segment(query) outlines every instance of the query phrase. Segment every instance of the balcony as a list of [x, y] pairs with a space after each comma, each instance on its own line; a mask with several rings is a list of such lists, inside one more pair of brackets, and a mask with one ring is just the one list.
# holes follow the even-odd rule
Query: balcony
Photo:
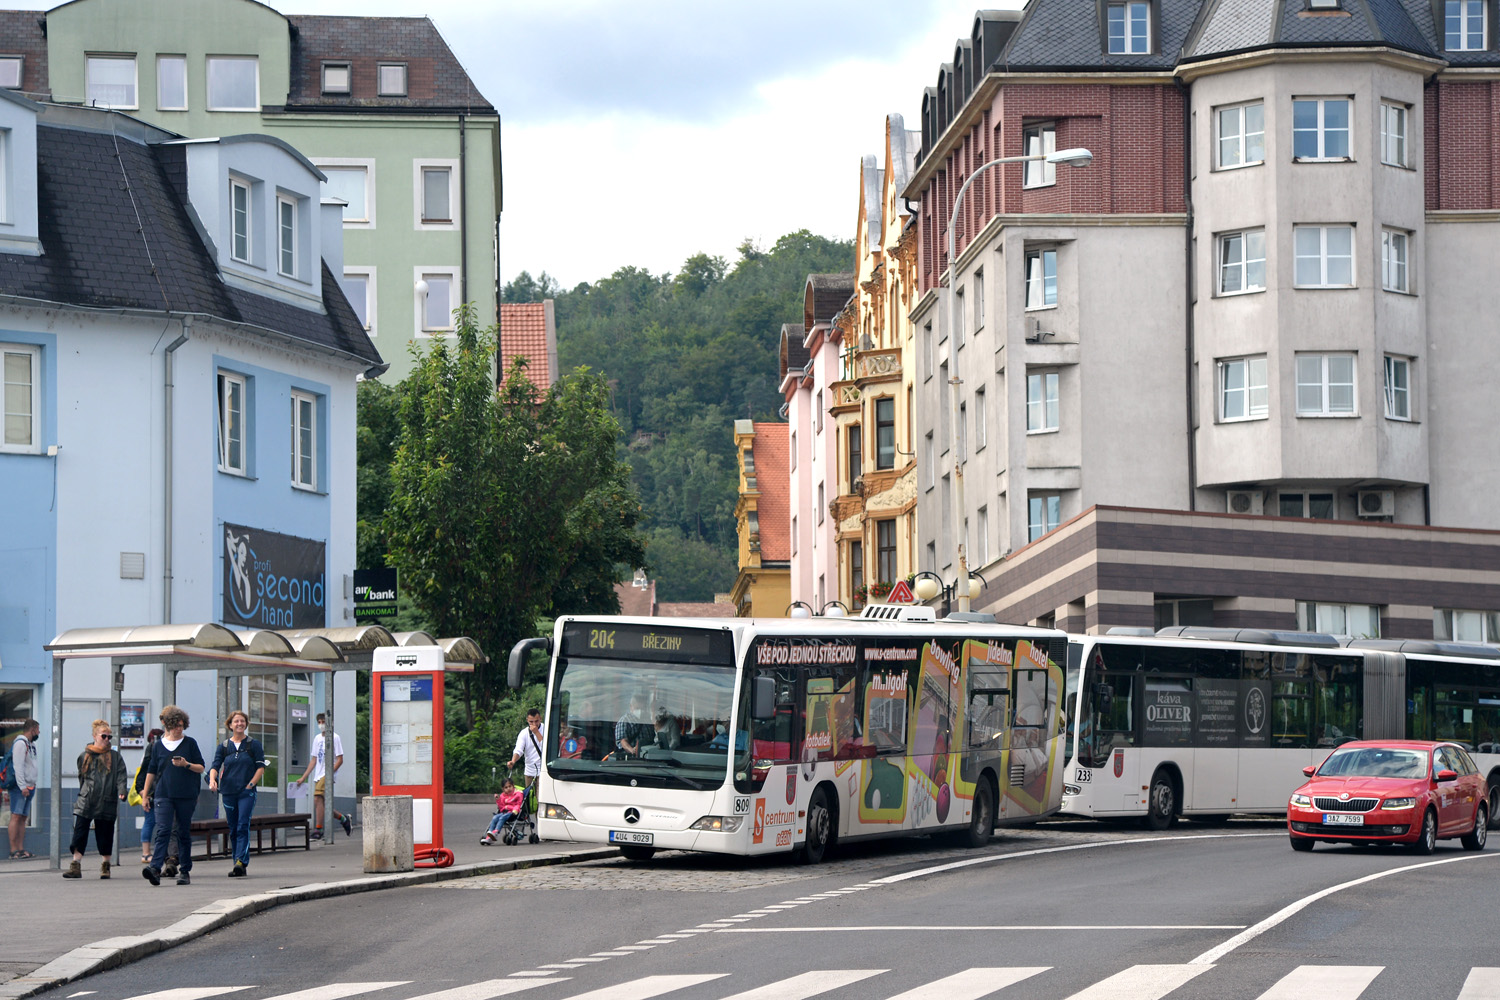
[[854, 374], [856, 384], [863, 386], [867, 383], [894, 380], [899, 380], [902, 374], [901, 353], [899, 348], [860, 351], [855, 357]]

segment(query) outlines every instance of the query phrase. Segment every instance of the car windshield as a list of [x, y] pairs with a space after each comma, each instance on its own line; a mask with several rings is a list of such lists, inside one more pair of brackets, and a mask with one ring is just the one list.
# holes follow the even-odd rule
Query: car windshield
[[1421, 750], [1365, 747], [1335, 750], [1317, 771], [1319, 777], [1376, 777], [1406, 779], [1419, 779], [1425, 777], [1427, 770], [1427, 753]]
[[719, 788], [728, 776], [729, 725], [735, 677], [732, 667], [643, 661], [624, 661], [575, 657], [558, 660], [546, 749], [549, 774], [558, 779], [664, 787]]

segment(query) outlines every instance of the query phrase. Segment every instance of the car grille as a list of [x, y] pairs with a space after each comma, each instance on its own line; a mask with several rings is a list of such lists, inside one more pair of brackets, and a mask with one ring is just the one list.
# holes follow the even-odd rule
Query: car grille
[[1328, 825], [1316, 823], [1293, 822], [1291, 825], [1293, 832], [1307, 834], [1326, 834], [1342, 838], [1357, 837], [1393, 837], [1404, 836], [1409, 830], [1409, 825], [1370, 825], [1360, 826]]
[[1375, 808], [1379, 800], [1372, 798], [1353, 798], [1342, 801], [1333, 797], [1315, 797], [1314, 802], [1317, 809], [1332, 812], [1365, 812]]

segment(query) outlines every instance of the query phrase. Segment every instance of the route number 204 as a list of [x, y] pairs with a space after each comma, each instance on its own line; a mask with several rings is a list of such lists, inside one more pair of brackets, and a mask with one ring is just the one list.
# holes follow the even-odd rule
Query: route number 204
[[615, 630], [593, 629], [589, 633], [589, 649], [615, 649]]

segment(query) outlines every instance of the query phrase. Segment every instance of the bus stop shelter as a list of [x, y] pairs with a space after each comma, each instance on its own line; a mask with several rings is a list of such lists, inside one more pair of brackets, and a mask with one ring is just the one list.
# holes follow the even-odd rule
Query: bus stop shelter
[[[287, 676], [306, 673], [322, 679], [328, 730], [334, 732], [333, 676], [339, 669], [370, 670], [376, 648], [391, 646], [437, 646], [443, 649], [446, 670], [471, 670], [486, 658], [477, 644], [466, 637], [436, 639], [424, 632], [393, 633], [379, 625], [293, 630], [236, 630], [212, 623], [71, 629], [44, 646], [53, 656], [52, 737], [49, 854], [53, 867], [60, 867], [64, 845], [62, 829], [63, 712], [66, 663], [72, 660], [107, 660], [111, 678], [110, 724], [119, 732], [125, 667], [159, 664], [166, 669], [169, 700], [175, 700], [177, 675], [183, 671], [217, 671], [215, 732], [219, 734], [232, 706], [229, 684], [247, 675], [277, 676], [279, 713], [277, 760], [281, 764], [290, 759], [290, 729], [287, 720]], [[283, 776], [277, 783], [277, 812], [286, 811], [286, 783]], [[334, 823], [326, 823], [325, 838], [332, 843]], [[114, 860], [118, 865], [121, 844], [116, 836]], [[333, 789], [329, 781], [330, 812]]]

